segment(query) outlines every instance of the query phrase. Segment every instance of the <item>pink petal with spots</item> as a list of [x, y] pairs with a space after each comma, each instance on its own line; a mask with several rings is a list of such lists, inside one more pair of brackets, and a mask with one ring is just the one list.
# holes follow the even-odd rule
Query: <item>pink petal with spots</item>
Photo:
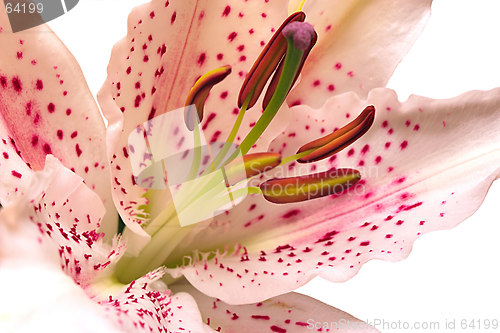
[[30, 221], [36, 225], [40, 233], [40, 237], [49, 237], [57, 244], [61, 268], [79, 284], [84, 287], [90, 284], [95, 277], [103, 270], [114, 263], [121, 255], [125, 248], [117, 239], [111, 247], [103, 243], [103, 234], [98, 232], [98, 226], [105, 212], [104, 207], [99, 196], [85, 185], [82, 178], [62, 166], [59, 160], [48, 154], [44, 170], [32, 174], [30, 186], [23, 195], [19, 195], [13, 200], [30, 201], [24, 209]]
[[[138, 226], [144, 221], [143, 205], [149, 202], [142, 196], [146, 191], [135, 184], [129, 160], [128, 136], [137, 126], [158, 115], [183, 107], [192, 85], [202, 74], [224, 65], [232, 65], [232, 74], [221, 83], [214, 87], [205, 105], [205, 114], [202, 125], [207, 142], [225, 140], [238, 114], [237, 101], [239, 90], [245, 76], [274, 31], [287, 16], [286, 0], [238, 2], [203, 0], [179, 0], [175, 1], [155, 0], [137, 8], [130, 14], [127, 36], [114, 47], [108, 69], [108, 78], [98, 97], [101, 106], [109, 122], [107, 137], [112, 165], [114, 200], [127, 226], [135, 232], [147, 237]], [[261, 114], [259, 107], [255, 107], [246, 114], [237, 143], [241, 141]], [[268, 131], [269, 135], [257, 144], [265, 148], [285, 124], [277, 119], [274, 124], [278, 131]], [[153, 216], [164, 207], [164, 201], [159, 199], [161, 192], [149, 205], [147, 213]], [[184, 138], [171, 138], [181, 142]], [[188, 149], [182, 146], [178, 149]]]
[[105, 225], [102, 230], [113, 235], [116, 229], [116, 215], [111, 199], [108, 164], [105, 152], [105, 129], [103, 120], [84, 79], [83, 75], [75, 59], [50, 29], [44, 25], [18, 33], [12, 33], [3, 2], [0, 3], [0, 42], [2, 49], [0, 56], [0, 133], [1, 137], [0, 150], [0, 170], [7, 178], [1, 191], [0, 198], [4, 205], [9, 194], [24, 186], [23, 177], [28, 171], [28, 167], [34, 170], [43, 170], [46, 154], [52, 154], [62, 161], [65, 166], [84, 178], [86, 183], [101, 196], [108, 210]]
[[342, 327], [341, 331], [350, 333], [359, 332], [373, 333], [378, 331], [356, 318], [346, 313], [307, 296], [296, 293], [290, 293], [276, 297], [257, 303], [245, 305], [229, 305], [218, 299], [208, 297], [187, 284], [172, 287], [177, 291], [186, 291], [196, 299], [204, 319], [213, 329], [223, 333], [242, 333], [265, 332], [292, 333], [300, 333], [308, 331], [315, 332], [333, 332]]
[[[393, 90], [377, 89], [370, 93], [367, 100], [361, 100], [354, 94], [344, 94], [332, 98], [320, 109], [315, 110], [305, 106], [293, 108], [294, 118], [289, 128], [271, 145], [271, 151], [281, 151], [285, 156], [293, 154], [302, 144], [344, 125], [367, 105], [374, 105], [377, 110], [374, 125], [361, 139], [332, 158], [312, 164], [295, 164], [292, 168], [284, 167], [270, 175], [282, 177], [339, 167], [356, 168], [362, 173], [362, 181], [346, 193], [295, 204], [277, 205], [266, 202], [258, 195], [248, 199], [224, 216], [217, 219], [199, 235], [179, 247], [172, 257], [180, 259], [182, 255], [195, 250], [194, 260], [185, 261], [185, 266], [171, 271], [175, 275], [183, 274], [197, 288], [208, 295], [219, 298], [229, 303], [245, 303], [254, 302], [293, 290], [318, 275], [335, 282], [344, 281], [354, 276], [364, 263], [372, 259], [396, 261], [407, 257], [415, 240], [423, 233], [453, 227], [474, 213], [481, 203], [491, 183], [498, 176], [500, 168], [500, 89], [485, 92], [473, 91], [450, 100], [435, 100], [414, 96], [404, 103], [399, 102]], [[207, 251], [218, 249], [209, 259]]]
[[372, 88], [385, 86], [398, 64], [406, 54], [421, 32], [430, 14], [431, 0], [419, 0], [411, 1], [399, 0], [395, 1], [377, 0], [373, 1], [355, 0], [334, 0], [325, 2], [321, 0], [307, 0], [303, 9], [307, 14], [307, 21], [313, 25], [318, 34], [318, 42], [308, 58], [302, 73], [302, 79], [287, 100], [290, 105], [303, 104], [319, 108], [331, 95], [352, 91], [364, 98]]
[[[52, 241], [47, 232], [42, 231], [42, 221], [50, 224], [50, 219], [45, 220], [43, 211], [38, 209], [35, 214], [33, 205], [45, 206], [46, 202], [40, 199], [44, 190], [53, 185], [67, 194], [69, 189], [53, 182], [63, 168], [56, 169], [58, 162], [54, 159], [46, 170], [33, 176], [31, 191], [10, 201], [8, 205], [0, 209], [0, 291], [2, 298], [0, 309], [2, 316], [0, 323], [0, 332], [25, 332], [42, 331], [61, 332], [65, 331], [84, 332], [94, 331], [121, 332], [107, 317], [103, 310], [85, 294], [84, 290], [74, 282], [80, 278], [65, 274], [61, 268], [65, 261], [58, 253], [59, 246], [71, 246], [75, 255], [78, 247], [67, 242], [58, 244]], [[68, 171], [69, 177], [62, 175], [62, 180], [72, 181], [72, 177], [80, 178]], [[91, 251], [99, 251], [95, 245]], [[77, 185], [76, 192], [82, 192]], [[72, 216], [64, 214], [65, 219]]]
[[174, 294], [166, 288], [164, 284], [158, 281], [164, 273], [160, 270], [152, 272], [128, 285], [116, 296], [110, 296], [100, 302], [119, 325], [127, 332], [180, 332], [203, 333], [215, 332], [202, 322], [201, 314], [193, 297], [184, 292]]
[[89, 207], [102, 216], [104, 210], [99, 198], [82, 183], [82, 179], [60, 165], [57, 159], [49, 157], [44, 170], [33, 175], [30, 194], [19, 195], [0, 211], [0, 291], [2, 295], [0, 330], [22, 332], [40, 331], [111, 332], [214, 332], [201, 322], [201, 316], [194, 300], [187, 294], [171, 294], [158, 279], [163, 275], [161, 271], [152, 272], [137, 280], [117, 294], [110, 295], [94, 284], [107, 275], [97, 273], [108, 271], [123, 250], [123, 245], [110, 249], [100, 241], [94, 215], [84, 219], [81, 211]]

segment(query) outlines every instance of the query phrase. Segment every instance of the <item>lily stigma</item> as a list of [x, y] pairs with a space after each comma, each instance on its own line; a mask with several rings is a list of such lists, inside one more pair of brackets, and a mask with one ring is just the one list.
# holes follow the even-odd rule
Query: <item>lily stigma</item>
[[[270, 1], [154, 0], [134, 9], [129, 17], [127, 35], [112, 50], [107, 79], [97, 97], [107, 122], [106, 127], [75, 59], [45, 24], [25, 32], [11, 33], [5, 12], [0, 10], [0, 43], [7, 52], [0, 53], [0, 199], [0, 292], [9, 302], [0, 302], [0, 323], [31, 331], [43, 322], [47, 327], [85, 331], [224, 332], [301, 332], [308, 329], [310, 317], [316, 323], [348, 321], [347, 332], [376, 331], [360, 320], [316, 300], [292, 292], [318, 275], [334, 283], [349, 280], [371, 259], [397, 261], [407, 257], [415, 240], [424, 233], [455, 226], [475, 211], [498, 173], [500, 142], [500, 90], [470, 92], [449, 100], [438, 101], [415, 96], [401, 103], [393, 90], [382, 88], [422, 28], [430, 9], [430, 1], [361, 1], [338, 2], [274, 0]], [[37, 296], [27, 303], [20, 293]], [[89, 320], [82, 321], [77, 311], [85, 312]], [[117, 210], [124, 224], [117, 229]]]
[[[214, 215], [221, 214], [239, 203], [248, 195], [261, 195], [269, 202], [282, 204], [298, 202], [343, 193], [361, 180], [361, 173], [354, 169], [333, 168], [320, 173], [262, 180], [257, 184], [251, 179], [262, 178], [278, 166], [286, 166], [296, 162], [305, 163], [329, 158], [353, 143], [367, 131], [373, 123], [375, 111], [374, 106], [369, 106], [354, 120], [344, 127], [304, 145], [293, 155], [284, 157], [278, 152], [248, 153], [268, 127], [284, 103], [317, 39], [317, 35], [310, 23], [304, 22], [306, 15], [302, 12], [296, 12], [286, 19], [265, 47], [244, 80], [238, 99], [238, 115], [226, 141], [222, 143], [212, 140], [208, 144], [200, 137], [203, 131], [200, 125], [204, 115], [204, 104], [212, 87], [231, 74], [231, 66], [224, 66], [209, 72], [198, 79], [187, 98], [185, 108], [152, 118], [132, 132], [129, 138], [128, 152], [134, 172], [134, 182], [148, 190], [155, 191], [165, 182], [169, 185], [171, 200], [163, 204], [167, 207], [153, 219], [140, 226], [152, 237], [137, 257], [122, 257], [117, 266], [116, 275], [122, 283], [128, 283], [161, 266], [174, 267], [181, 265], [183, 257], [168, 258], [193, 230], [196, 223], [201, 222]], [[262, 115], [238, 146], [233, 144], [247, 110], [255, 106], [262, 94]], [[190, 135], [192, 131], [192, 139], [185, 150], [180, 149]], [[185, 128], [180, 125], [178, 113], [184, 116]], [[154, 194], [146, 192], [145, 197], [154, 201]], [[269, 80], [269, 85], [265, 94], [262, 93]], [[169, 141], [177, 143], [170, 149]]]

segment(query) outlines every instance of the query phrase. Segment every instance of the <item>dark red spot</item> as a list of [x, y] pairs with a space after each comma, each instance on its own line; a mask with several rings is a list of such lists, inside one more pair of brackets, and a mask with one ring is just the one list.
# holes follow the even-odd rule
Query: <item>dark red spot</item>
[[204, 63], [206, 59], [206, 55], [207, 54], [204, 53], [200, 54], [200, 55], [197, 62], [198, 62], [198, 63], [201, 67]]
[[361, 153], [362, 154], [364, 155], [365, 154], [369, 151], [369, 147], [370, 148], [368, 144], [367, 144], [362, 148]]
[[210, 141], [210, 143], [216, 142], [221, 133], [221, 131], [216, 131], [213, 135]]
[[135, 87], [136, 89], [140, 89], [141, 85], [141, 84], [139, 81], [135, 83]]
[[152, 107], [150, 112], [148, 116], [148, 120], [150, 120], [154, 117], [156, 112], [156, 108], [154, 107]]
[[148, 62], [149, 60], [149, 56], [147, 55], [145, 55], [143, 59], [144, 62]]
[[406, 148], [408, 145], [408, 140], [407, 142], [406, 140], [402, 142], [400, 146], [402, 150]]
[[25, 108], [26, 112], [26, 113], [28, 116], [31, 115], [32, 107], [32, 103], [30, 102], [28, 102]]
[[382, 127], [385, 128], [388, 126], [388, 121], [387, 120], [382, 123]]
[[213, 119], [216, 117], [216, 113], [210, 113], [206, 120], [204, 125], [203, 125], [202, 129], [205, 130]]
[[222, 14], [223, 17], [227, 17], [230, 13], [231, 12], [231, 8], [230, 6], [226, 6]]
[[217, 54], [217, 58], [218, 60], [222, 60], [223, 59], [223, 55], [224, 54], [221, 53]]
[[230, 42], [234, 41], [234, 40], [237, 36], [237, 32], [233, 32], [228, 35], [228, 39]]
[[71, 138], [73, 139], [79, 134], [77, 133], [79, 132], [75, 131], [71, 134]]
[[266, 315], [252, 315], [251, 317], [254, 319], [266, 320], [270, 320], [270, 317]]
[[22, 59], [23, 57], [23, 52], [17, 52], [17, 59]]
[[316, 87], [320, 85], [321, 84], [320, 80], [316, 80], [313, 82], [313, 86]]
[[220, 98], [223, 99], [227, 98], [228, 94], [228, 91], [225, 91], [221, 93]]
[[130, 74], [132, 70], [130, 66], [129, 66], [126, 71], [127, 74]]
[[414, 204], [409, 206], [404, 207], [403, 210], [408, 211], [417, 207], [421, 206], [424, 203], [422, 202], [418, 202]]
[[334, 91], [335, 90], [335, 86], [333, 84], [329, 84], [331, 85], [328, 85], [328, 90], [330, 91]]
[[155, 16], [155, 14], [153, 10], [151, 13], [150, 11], [150, 17], [152, 20]]
[[55, 105], [52, 103], [50, 103], [47, 108], [49, 112], [49, 113], [53, 113], [55, 110]]
[[142, 99], [141, 95], [137, 95], [134, 102], [134, 105], [137, 109], [140, 105], [140, 103]]
[[176, 12], [174, 12], [171, 17], [171, 24], [173, 24], [175, 22], [176, 18]]
[[37, 145], [39, 139], [38, 136], [34, 135], [32, 138], [31, 142], [33, 146]]
[[3, 155], [4, 159], [8, 159], [9, 157], [8, 153], [7, 152], [3, 152]]
[[287, 219], [297, 215], [300, 213], [300, 210], [296, 209], [289, 211], [283, 215], [282, 214], [282, 218]]
[[407, 179], [404, 177], [402, 177], [398, 179], [394, 182], [401, 184], [399, 183], [402, 183]]
[[20, 173], [14, 170], [12, 170], [11, 173], [13, 176], [17, 178], [21, 178], [22, 176]]
[[43, 81], [39, 79], [38, 79], [36, 83], [36, 89], [38, 90], [42, 90], [43, 88]]
[[7, 78], [4, 76], [0, 76], [0, 83], [3, 88], [6, 88], [7, 86]]
[[77, 156], [80, 157], [82, 153], [82, 151], [79, 146], [79, 144], [76, 144], [75, 149]]
[[353, 155], [354, 155], [355, 152], [353, 148], [351, 148], [348, 152], [347, 154], [349, 157]]
[[123, 153], [125, 158], [128, 158], [129, 157], [128, 152], [126, 148], [127, 147], [123, 147]]
[[377, 156], [375, 159], [375, 164], [379, 164], [381, 162], [382, 158], [381, 156]]
[[361, 246], [367, 246], [371, 243], [368, 241], [363, 241], [365, 242], [361, 242], [360, 245]]
[[57, 135], [60, 140], [64, 139], [63, 138], [63, 131], [59, 129], [58, 131], [57, 129]]
[[271, 331], [274, 332], [281, 333], [285, 333], [287, 332], [286, 329], [284, 329], [280, 327], [274, 325], [270, 327]]
[[22, 91], [22, 85], [20, 80], [18, 76], [12, 78], [12, 84], [14, 88], [15, 91], [19, 93], [20, 92]]
[[51, 154], [52, 152], [51, 148], [49, 144], [46, 143], [43, 145], [43, 149], [46, 154]]
[[342, 65], [340, 62], [336, 63], [335, 68], [335, 69], [340, 70], [342, 67]]

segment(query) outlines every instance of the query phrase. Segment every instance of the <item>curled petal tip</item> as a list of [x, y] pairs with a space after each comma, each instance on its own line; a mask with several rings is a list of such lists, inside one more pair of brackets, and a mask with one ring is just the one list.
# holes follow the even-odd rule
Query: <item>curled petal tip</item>
[[298, 159], [298, 162], [303, 163], [318, 161], [331, 156], [339, 152], [353, 143], [367, 132], [373, 124], [375, 116], [375, 107], [372, 105], [366, 107], [360, 115], [354, 120], [340, 129], [328, 135], [313, 141], [303, 146], [298, 150], [297, 155], [311, 150], [311, 153]]
[[355, 169], [334, 169], [319, 173], [303, 176], [268, 180], [259, 186], [266, 200], [274, 203], [281, 204], [305, 201], [343, 192], [358, 182], [361, 178], [361, 173]]

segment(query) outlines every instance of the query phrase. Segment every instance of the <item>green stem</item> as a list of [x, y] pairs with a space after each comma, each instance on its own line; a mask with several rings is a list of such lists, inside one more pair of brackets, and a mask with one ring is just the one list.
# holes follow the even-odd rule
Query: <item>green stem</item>
[[193, 160], [192, 165], [190, 171], [188, 175], [188, 180], [195, 179], [198, 174], [199, 169], [201, 160], [201, 141], [199, 128], [198, 124], [194, 126], [194, 144], [195, 146], [193, 152]]
[[260, 137], [273, 119], [281, 106], [284, 102], [291, 88], [300, 65], [304, 52], [304, 51], [296, 48], [292, 40], [288, 38], [288, 46], [282, 73], [275, 91], [268, 105], [255, 125], [245, 138], [240, 145], [240, 151], [236, 151], [227, 161], [231, 161], [240, 153], [244, 156]]
[[[217, 168], [224, 158], [231, 147], [236, 137], [247, 109], [251, 98], [253, 93], [248, 96], [239, 112], [237, 119], [224, 145], [215, 158], [213, 162], [214, 168]], [[204, 173], [207, 172], [208, 168], [207, 168]]]
[[317, 149], [311, 149], [306, 151], [282, 158], [280, 165], [285, 165], [289, 163], [297, 160], [301, 158], [310, 154], [316, 150]]

